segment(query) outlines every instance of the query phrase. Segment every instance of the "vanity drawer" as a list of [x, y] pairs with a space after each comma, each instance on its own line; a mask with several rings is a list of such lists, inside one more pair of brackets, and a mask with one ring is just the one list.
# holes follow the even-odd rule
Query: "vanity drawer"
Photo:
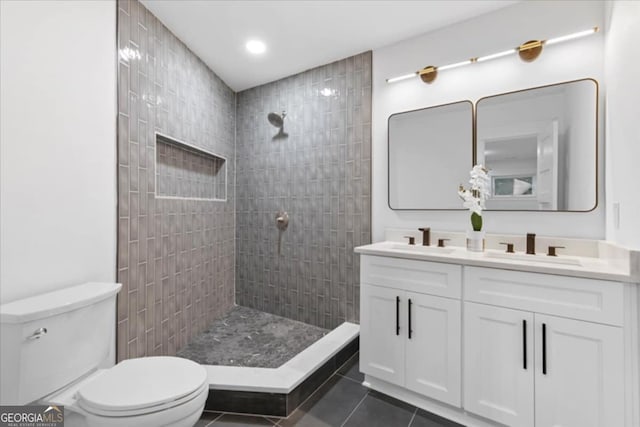
[[458, 265], [396, 258], [362, 255], [361, 260], [361, 283], [365, 284], [382, 286], [425, 294], [461, 299], [462, 275], [462, 267]]
[[623, 322], [623, 284], [618, 282], [543, 274], [476, 267], [465, 267], [464, 300], [513, 308], [589, 321], [621, 326]]

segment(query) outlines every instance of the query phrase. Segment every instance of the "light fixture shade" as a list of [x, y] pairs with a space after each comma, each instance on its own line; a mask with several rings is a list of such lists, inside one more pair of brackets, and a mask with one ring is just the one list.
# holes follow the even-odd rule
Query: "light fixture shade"
[[532, 40], [524, 43], [517, 48], [519, 56], [523, 61], [527, 62], [531, 62], [538, 58], [538, 57], [542, 51], [543, 46], [543, 42], [536, 40]]
[[438, 72], [437, 68], [434, 66], [428, 66], [419, 71], [419, 75], [422, 81], [429, 84], [431, 83], [436, 79]]

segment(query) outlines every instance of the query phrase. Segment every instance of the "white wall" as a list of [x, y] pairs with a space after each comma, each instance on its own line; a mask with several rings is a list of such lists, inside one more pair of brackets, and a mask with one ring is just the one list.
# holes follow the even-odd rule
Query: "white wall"
[[86, 281], [114, 281], [116, 270], [116, 61], [116, 9], [114, 1], [1, 1], [0, 5], [1, 25], [1, 194], [0, 299], [2, 303]]
[[[640, 115], [640, 93], [638, 43], [640, 39], [640, 2], [624, 1], [607, 2], [611, 17], [606, 36], [605, 68], [607, 85], [607, 239], [636, 250], [640, 250], [640, 169], [640, 129], [638, 122]], [[619, 227], [616, 223], [616, 214], [613, 206], [619, 202]]]
[[[442, 65], [501, 51], [535, 38], [546, 39], [604, 25], [604, 6], [602, 2], [590, 1], [524, 2], [378, 50], [373, 51], [373, 178], [372, 211], [374, 241], [383, 240], [385, 228], [415, 228], [426, 225], [441, 230], [462, 231], [469, 227], [468, 213], [464, 211], [429, 212], [425, 211], [406, 212], [392, 211], [387, 205], [387, 118], [393, 113], [468, 99], [474, 101], [484, 96], [575, 79], [591, 77], [603, 83], [603, 38], [601, 34], [545, 48], [541, 56], [532, 63], [525, 63], [512, 56], [441, 72], [434, 84], [426, 85], [417, 78], [387, 85], [385, 78], [402, 75], [429, 65]], [[604, 237], [605, 227], [603, 200], [602, 195], [596, 211], [587, 213], [487, 212], [484, 216], [485, 230], [490, 232], [519, 233], [533, 232], [543, 235], [600, 238]]]

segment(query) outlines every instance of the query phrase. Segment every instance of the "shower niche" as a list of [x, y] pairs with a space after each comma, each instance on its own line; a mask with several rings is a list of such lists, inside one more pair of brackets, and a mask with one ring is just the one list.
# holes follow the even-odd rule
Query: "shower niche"
[[194, 200], [227, 201], [227, 169], [226, 158], [203, 149], [156, 132], [156, 187], [156, 198], [187, 199]]

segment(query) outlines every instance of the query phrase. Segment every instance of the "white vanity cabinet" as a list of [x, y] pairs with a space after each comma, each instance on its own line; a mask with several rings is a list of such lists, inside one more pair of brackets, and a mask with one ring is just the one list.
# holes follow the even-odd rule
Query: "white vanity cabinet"
[[401, 326], [401, 305], [404, 300], [404, 292], [390, 288], [361, 284], [361, 318], [360, 341], [360, 370], [365, 373], [393, 384], [404, 385], [405, 371], [405, 347], [404, 322]]
[[361, 271], [360, 368], [369, 387], [470, 427], [508, 426], [541, 427], [636, 427], [640, 419], [638, 350], [640, 346], [637, 284], [540, 272], [516, 270], [513, 264], [501, 268], [480, 266], [475, 257], [469, 257], [472, 266], [417, 259], [415, 248], [406, 258], [361, 252]]
[[[557, 317], [535, 314], [535, 346], [536, 350], [535, 389], [535, 426], [575, 426], [588, 427], [624, 425], [624, 357], [622, 328]], [[546, 370], [543, 366], [544, 358], [544, 350], [546, 350]], [[546, 336], [541, 332], [546, 328]], [[546, 346], [542, 340], [546, 337]]]
[[534, 404], [533, 317], [531, 313], [479, 304], [464, 302], [464, 370], [465, 374], [463, 382], [465, 409], [476, 414], [510, 426], [533, 426], [534, 416]]
[[[466, 267], [465, 272], [464, 333], [464, 406], [466, 410], [498, 422], [512, 426], [559, 427], [624, 426], [624, 348], [622, 328], [616, 324], [618, 317], [612, 310], [617, 307], [622, 313], [622, 283], [564, 277], [473, 267]], [[522, 309], [514, 309], [487, 304], [504, 304], [505, 300]], [[560, 317], [568, 311], [581, 320]], [[593, 320], [608, 320], [610, 325], [588, 321]], [[570, 305], [572, 310], [563, 310], [563, 305]], [[480, 300], [484, 303], [471, 302], [467, 299]], [[578, 289], [573, 296], [570, 289]]]
[[[461, 302], [459, 298], [461, 283], [461, 266], [405, 260], [390, 260], [380, 257], [363, 257], [361, 263], [361, 294], [360, 369], [366, 374], [430, 398], [455, 406], [460, 407], [461, 385]], [[455, 296], [455, 298], [437, 296], [426, 292]]]

